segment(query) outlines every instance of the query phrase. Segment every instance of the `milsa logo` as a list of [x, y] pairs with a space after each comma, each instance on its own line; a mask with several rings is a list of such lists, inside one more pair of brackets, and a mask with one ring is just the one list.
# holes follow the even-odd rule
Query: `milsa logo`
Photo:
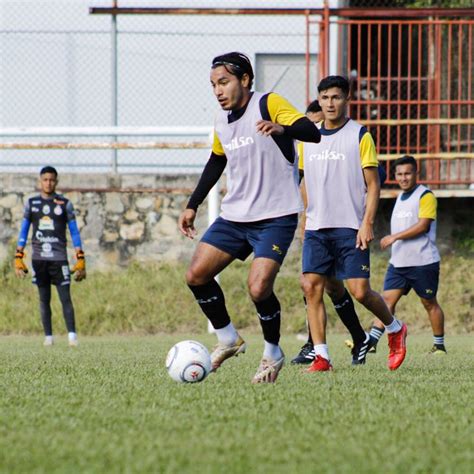
[[237, 137], [232, 139], [230, 143], [224, 144], [223, 145], [224, 149], [229, 151], [236, 150], [240, 148], [248, 146], [254, 143], [254, 139], [252, 137], [248, 137], [240, 136], [242, 137]]
[[343, 153], [338, 153], [334, 151], [324, 150], [322, 153], [314, 154], [309, 155], [309, 161], [317, 160], [318, 161], [339, 160], [343, 161], [347, 158], [346, 157]]

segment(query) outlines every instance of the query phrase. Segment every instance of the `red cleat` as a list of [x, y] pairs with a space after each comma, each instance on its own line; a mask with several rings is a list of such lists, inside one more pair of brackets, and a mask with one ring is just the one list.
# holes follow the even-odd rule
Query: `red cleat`
[[406, 346], [407, 328], [406, 324], [402, 323], [402, 329], [395, 333], [388, 334], [389, 355], [388, 362], [388, 367], [390, 370], [394, 370], [398, 369], [403, 362], [405, 358], [406, 354]]
[[319, 355], [316, 355], [315, 359], [313, 361], [309, 367], [309, 368], [304, 371], [309, 373], [313, 372], [325, 371], [329, 371], [333, 370], [333, 368], [329, 361]]

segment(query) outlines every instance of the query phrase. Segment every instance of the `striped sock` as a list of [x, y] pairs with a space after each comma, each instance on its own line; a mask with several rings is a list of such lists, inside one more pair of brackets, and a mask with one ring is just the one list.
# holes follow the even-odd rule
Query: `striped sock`
[[442, 335], [435, 335], [433, 336], [434, 344], [437, 347], [444, 347], [444, 334]]
[[371, 337], [377, 341], [379, 341], [382, 335], [384, 334], [385, 330], [384, 328], [380, 328], [376, 326], [372, 326], [369, 334]]

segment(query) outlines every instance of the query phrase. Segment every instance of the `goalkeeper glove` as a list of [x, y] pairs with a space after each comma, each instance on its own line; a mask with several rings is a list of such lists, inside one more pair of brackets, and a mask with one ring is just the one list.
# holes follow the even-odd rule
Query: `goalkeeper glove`
[[81, 250], [76, 251], [76, 262], [74, 266], [71, 271], [71, 273], [76, 273], [75, 277], [76, 281], [79, 281], [85, 278], [86, 276], [85, 253]]
[[25, 256], [25, 252], [21, 250], [17, 249], [15, 255], [15, 259], [14, 264], [15, 270], [18, 276], [24, 276], [27, 272], [28, 274], [28, 268], [24, 262], [23, 260]]

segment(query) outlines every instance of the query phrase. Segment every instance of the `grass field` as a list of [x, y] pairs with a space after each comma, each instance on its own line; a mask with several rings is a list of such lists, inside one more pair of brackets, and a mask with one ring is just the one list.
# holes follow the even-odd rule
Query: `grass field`
[[[405, 363], [396, 373], [386, 370], [386, 340], [365, 367], [352, 368], [341, 336], [334, 336], [329, 340], [335, 369], [333, 373], [305, 374], [298, 368], [287, 366], [274, 386], [254, 386], [249, 383], [260, 358], [262, 342], [259, 336], [243, 333], [250, 345], [247, 354], [230, 361], [201, 384], [183, 385], [173, 382], [166, 373], [163, 362], [170, 346], [186, 335], [82, 337], [79, 349], [68, 349], [64, 337], [51, 348], [42, 348], [42, 337], [5, 336], [0, 338], [0, 471], [6, 473], [112, 472], [207, 473], [304, 473], [312, 472], [383, 473], [473, 473], [474, 460], [473, 347], [470, 336], [452, 336], [447, 339], [448, 357], [435, 357], [425, 354], [431, 345], [430, 335], [409, 337], [409, 353]], [[282, 343], [288, 356], [293, 355], [300, 345], [294, 336], [286, 336]], [[213, 335], [192, 336], [209, 346], [214, 343]]]

